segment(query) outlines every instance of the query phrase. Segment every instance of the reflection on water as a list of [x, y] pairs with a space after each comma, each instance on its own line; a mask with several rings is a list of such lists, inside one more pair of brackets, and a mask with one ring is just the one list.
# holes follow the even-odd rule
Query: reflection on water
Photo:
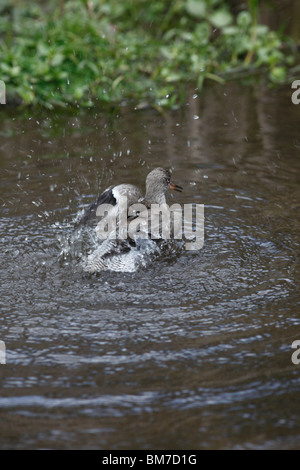
[[[1, 302], [0, 339], [6, 343], [7, 364], [0, 366], [1, 382], [0, 448], [21, 448], [184, 449], [203, 448], [299, 448], [299, 368], [291, 362], [293, 340], [300, 339], [299, 286], [299, 179], [300, 173], [298, 123], [300, 110], [291, 102], [289, 89], [279, 92], [228, 85], [208, 88], [203, 96], [191, 95], [183, 109], [163, 116], [149, 110], [137, 111], [125, 110], [110, 117], [95, 110], [86, 113], [60, 114], [56, 112], [36, 115], [29, 111], [22, 116], [14, 109], [2, 115], [0, 158], [2, 216], [0, 220], [1, 248]], [[205, 247], [197, 252], [169, 252], [134, 273], [106, 273], [96, 276], [85, 274], [80, 263], [90, 241], [82, 237], [74, 237], [73, 224], [78, 212], [114, 181], [143, 185], [146, 174], [153, 168], [161, 165], [172, 168], [175, 181], [184, 187], [184, 193], [168, 196], [170, 202], [205, 204]]]

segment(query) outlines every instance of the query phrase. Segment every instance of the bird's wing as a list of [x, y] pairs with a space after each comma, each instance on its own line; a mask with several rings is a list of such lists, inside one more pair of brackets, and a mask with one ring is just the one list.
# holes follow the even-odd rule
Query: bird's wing
[[95, 251], [88, 256], [84, 265], [84, 270], [91, 273], [110, 270], [113, 271], [131, 271], [134, 267], [133, 259], [134, 253], [131, 256], [131, 251], [136, 245], [134, 241], [130, 240], [114, 240], [106, 239]]
[[87, 224], [91, 220], [96, 219], [96, 213], [98, 206], [108, 204], [114, 207], [119, 204], [121, 197], [126, 197], [128, 206], [138, 202], [138, 200], [142, 197], [142, 193], [140, 189], [134, 185], [126, 184], [122, 184], [118, 185], [115, 185], [108, 188], [99, 196], [97, 200], [92, 203], [86, 210], [81, 218], [76, 222], [75, 227]]
[[82, 216], [75, 224], [76, 228], [82, 225], [88, 224], [87, 223], [91, 220], [92, 220], [96, 218], [96, 212], [99, 205], [105, 204], [109, 204], [113, 206], [117, 205], [117, 199], [115, 195], [114, 194], [114, 190], [115, 186], [111, 186], [105, 190], [97, 199], [96, 201], [89, 205], [85, 211]]

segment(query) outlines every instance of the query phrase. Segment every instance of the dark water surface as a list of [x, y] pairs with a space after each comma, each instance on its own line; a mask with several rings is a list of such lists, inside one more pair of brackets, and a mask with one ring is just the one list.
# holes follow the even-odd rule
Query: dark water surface
[[[300, 448], [300, 366], [292, 363], [292, 342], [300, 337], [299, 272], [300, 142], [299, 127], [300, 107], [291, 104], [291, 89], [272, 91], [230, 85], [206, 88], [204, 96], [191, 96], [183, 109], [163, 116], [152, 110], [134, 111], [125, 109], [115, 116], [93, 110], [77, 113], [1, 111], [0, 171], [1, 177], [0, 339], [6, 343], [6, 365], [0, 365], [0, 448], [191, 449]], [[174, 180], [184, 187], [184, 193], [169, 194], [169, 202], [205, 204], [205, 245], [199, 252], [171, 253], [134, 273], [107, 273], [88, 275], [80, 269], [85, 240], [70, 238], [74, 219], [79, 210], [112, 182], [128, 182], [143, 185], [147, 171], [161, 165], [173, 168]]]

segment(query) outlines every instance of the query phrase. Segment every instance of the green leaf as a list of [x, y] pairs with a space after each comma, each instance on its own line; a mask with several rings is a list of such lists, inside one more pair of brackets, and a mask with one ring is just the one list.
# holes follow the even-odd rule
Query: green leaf
[[23, 99], [26, 104], [30, 104], [33, 103], [35, 96], [32, 90], [31, 90], [27, 88], [20, 87], [18, 90], [18, 93], [22, 99]]
[[286, 68], [281, 66], [277, 66], [279, 67], [275, 67], [271, 70], [270, 75], [271, 80], [276, 83], [281, 82], [286, 78]]
[[238, 30], [237, 26], [228, 26], [226, 27], [222, 30], [223, 34], [230, 36], [234, 36], [237, 35], [238, 31]]
[[52, 66], [56, 66], [61, 65], [64, 60], [64, 55], [60, 53], [55, 53], [52, 58], [51, 60], [51, 64]]
[[197, 18], [204, 18], [206, 15], [207, 9], [207, 5], [205, 1], [203, 0], [188, 0], [185, 7], [187, 12], [192, 16], [196, 17]]
[[210, 73], [206, 72], [208, 73], [205, 73], [205, 78], [212, 80], [218, 83], [223, 84], [225, 83], [225, 80], [221, 77], [215, 74]]
[[112, 86], [113, 91], [116, 87], [117, 89], [118, 84], [122, 81], [124, 77], [121, 75], [119, 76], [113, 81]]
[[39, 56], [48, 56], [49, 52], [49, 46], [44, 43], [45, 42], [39, 41], [39, 43], [37, 45], [37, 52]]
[[233, 18], [230, 12], [225, 9], [219, 9], [211, 14], [209, 18], [211, 24], [217, 28], [223, 28], [232, 24], [233, 20]]
[[248, 12], [250, 11], [241, 11], [237, 16], [237, 25], [243, 28], [247, 28], [252, 22], [252, 18], [250, 13]]

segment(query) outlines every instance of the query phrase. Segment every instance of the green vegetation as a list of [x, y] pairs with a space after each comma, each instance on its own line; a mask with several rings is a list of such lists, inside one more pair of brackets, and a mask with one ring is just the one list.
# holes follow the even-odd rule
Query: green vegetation
[[174, 107], [179, 103], [188, 83], [200, 89], [205, 80], [223, 81], [238, 74], [249, 75], [262, 70], [270, 82], [281, 83], [293, 62], [292, 41], [258, 23], [258, 0], [248, 1], [248, 9], [234, 16], [227, 2], [223, 0], [93, 0], [54, 0], [44, 4], [14, 0], [0, 0], [0, 79], [5, 81], [9, 98], [25, 104], [39, 104], [49, 108], [57, 105], [64, 106], [68, 103], [90, 106], [98, 103], [117, 104], [131, 99], [139, 106], [146, 104], [162, 107]]

